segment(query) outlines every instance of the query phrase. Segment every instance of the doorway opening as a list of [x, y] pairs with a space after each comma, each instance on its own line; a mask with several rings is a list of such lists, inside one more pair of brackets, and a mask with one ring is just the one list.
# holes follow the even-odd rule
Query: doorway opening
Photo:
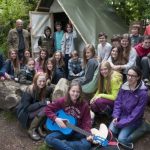
[[[65, 30], [66, 25], [69, 21], [69, 17], [68, 19], [67, 15], [63, 12], [59, 13], [55, 13], [53, 14], [54, 18], [54, 26], [57, 21], [58, 22], [61, 22], [62, 26], [62, 30], [66, 31]], [[54, 28], [54, 33], [56, 31], [55, 26]]]

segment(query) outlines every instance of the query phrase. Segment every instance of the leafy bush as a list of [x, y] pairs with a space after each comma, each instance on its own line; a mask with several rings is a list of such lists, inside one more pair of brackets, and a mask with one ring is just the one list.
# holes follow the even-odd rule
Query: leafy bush
[[15, 27], [15, 21], [20, 18], [20, 19], [24, 20], [26, 26], [25, 25], [25, 29], [27, 25], [29, 22], [29, 12], [30, 10], [34, 10], [37, 4], [37, 1], [39, 0], [0, 0], [0, 51], [3, 51], [6, 56], [7, 52], [7, 37], [9, 30]]
[[146, 19], [150, 19], [150, 0], [106, 0], [106, 2], [113, 6], [115, 9], [118, 15], [122, 17], [125, 21], [128, 25], [129, 24], [133, 21], [141, 20]]

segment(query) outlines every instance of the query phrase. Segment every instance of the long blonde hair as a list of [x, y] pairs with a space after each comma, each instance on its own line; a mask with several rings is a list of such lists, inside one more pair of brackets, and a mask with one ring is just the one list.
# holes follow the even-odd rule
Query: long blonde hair
[[98, 84], [98, 89], [99, 93], [110, 93], [111, 91], [111, 80], [113, 72], [112, 68], [111, 67], [109, 62], [105, 61], [103, 62], [102, 62], [99, 68], [100, 70], [102, 66], [106, 67], [107, 68], [109, 73], [108, 74], [107, 79], [106, 88], [105, 90], [104, 83], [104, 78], [101, 74], [100, 72], [100, 76]]

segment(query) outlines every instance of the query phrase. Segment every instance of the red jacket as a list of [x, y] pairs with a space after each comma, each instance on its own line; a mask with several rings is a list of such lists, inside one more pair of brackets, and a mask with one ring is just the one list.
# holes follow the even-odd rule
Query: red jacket
[[134, 47], [136, 50], [138, 56], [142, 57], [147, 56], [148, 53], [150, 53], [150, 48], [148, 49], [146, 49], [142, 47], [142, 43], [139, 44]]
[[146, 26], [146, 28], [144, 34], [145, 35], [150, 35], [150, 25]]
[[55, 120], [57, 116], [56, 116], [55, 112], [56, 112], [61, 109], [63, 109], [67, 114], [71, 115], [75, 118], [77, 119], [77, 126], [84, 130], [89, 131], [90, 131], [91, 127], [91, 122], [90, 109], [88, 103], [84, 101], [80, 103], [69, 105], [71, 106], [66, 106], [65, 103], [66, 98], [64, 97], [62, 98], [60, 98], [56, 100], [52, 103], [51, 103], [47, 106], [45, 110], [47, 117], [48, 117], [53, 120]]

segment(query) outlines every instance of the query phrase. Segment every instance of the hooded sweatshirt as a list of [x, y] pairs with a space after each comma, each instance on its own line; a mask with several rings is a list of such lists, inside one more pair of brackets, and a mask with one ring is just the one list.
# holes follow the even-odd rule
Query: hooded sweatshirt
[[72, 116], [77, 119], [77, 126], [84, 130], [89, 131], [90, 131], [91, 127], [91, 123], [90, 110], [87, 102], [83, 101], [84, 102], [78, 102], [75, 104], [65, 106], [67, 105], [65, 105], [66, 97], [62, 97], [64, 98], [60, 98], [56, 100], [52, 103], [51, 103], [47, 106], [45, 110], [47, 117], [48, 117], [54, 121], [57, 117], [55, 113], [61, 109], [65, 111], [68, 114]]
[[136, 87], [137, 88], [133, 91], [130, 90], [128, 82], [127, 82], [123, 84], [120, 90], [117, 98], [114, 105], [113, 115], [113, 118], [118, 118], [118, 122], [116, 124], [117, 127], [122, 128], [132, 124], [140, 124], [142, 120], [143, 114], [144, 116], [144, 112], [148, 99], [148, 95], [147, 88], [144, 84], [143, 82], [139, 82], [141, 83]]

